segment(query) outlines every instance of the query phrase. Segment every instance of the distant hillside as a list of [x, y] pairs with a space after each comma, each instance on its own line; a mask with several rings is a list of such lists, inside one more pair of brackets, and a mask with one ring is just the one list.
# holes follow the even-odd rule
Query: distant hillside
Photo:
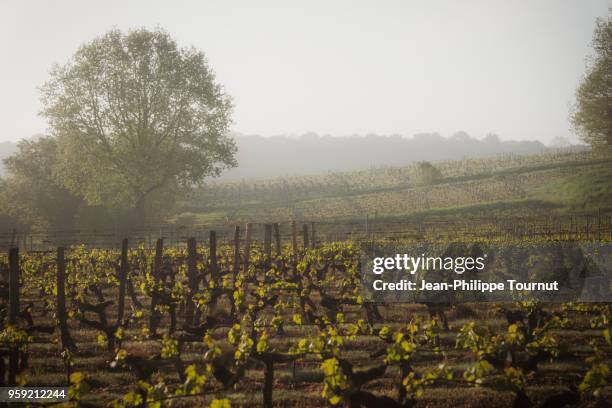
[[528, 213], [536, 219], [550, 215], [553, 209], [558, 213], [612, 209], [609, 182], [612, 172], [612, 159], [604, 152], [585, 151], [576, 152], [571, 149], [547, 149], [544, 153], [524, 155], [512, 154], [497, 154], [487, 158], [453, 160], [433, 162], [442, 177], [425, 185], [418, 177], [418, 166], [380, 167], [361, 170], [254, 180], [218, 181], [196, 189], [188, 198], [180, 203], [172, 220], [180, 225], [199, 224], [228, 224], [296, 219], [307, 221], [329, 221], [361, 219], [367, 215], [382, 217], [402, 217], [418, 214], [434, 215], [469, 212], [486, 218], [501, 210], [507, 217], [513, 214], [526, 218]]
[[496, 135], [491, 135], [482, 140], [474, 139], [464, 132], [459, 132], [447, 139], [436, 133], [426, 134], [418, 134], [410, 138], [399, 136], [356, 136], [342, 137], [320, 136], [314, 133], [296, 137], [279, 136], [271, 137], [234, 135], [238, 148], [237, 160], [240, 167], [222, 173], [221, 180], [233, 180], [245, 178], [264, 178], [302, 174], [310, 174], [331, 171], [341, 171], [362, 169], [377, 166], [402, 166], [421, 160], [434, 161], [460, 159], [467, 157], [484, 157], [502, 153], [516, 153], [521, 154], [540, 153], [547, 148], [539, 141], [501, 141]]

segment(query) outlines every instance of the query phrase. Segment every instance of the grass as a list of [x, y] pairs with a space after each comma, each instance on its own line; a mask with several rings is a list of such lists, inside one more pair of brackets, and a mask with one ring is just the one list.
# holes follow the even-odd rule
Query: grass
[[478, 213], [512, 210], [550, 210], [564, 208], [559, 204], [547, 201], [536, 199], [514, 199], [516, 200], [496, 201], [465, 205], [461, 205], [425, 210], [420, 210], [405, 214], [377, 214], [377, 219], [381, 221], [392, 221], [397, 219], [410, 220], [415, 220], [449, 215], [456, 216], [468, 215]]
[[587, 168], [577, 174], [570, 173], [565, 177], [542, 186], [534, 190], [534, 196], [539, 197], [544, 197], [549, 200], [575, 210], [604, 209], [612, 208], [612, 187], [610, 183], [612, 179], [612, 162], [611, 162]]

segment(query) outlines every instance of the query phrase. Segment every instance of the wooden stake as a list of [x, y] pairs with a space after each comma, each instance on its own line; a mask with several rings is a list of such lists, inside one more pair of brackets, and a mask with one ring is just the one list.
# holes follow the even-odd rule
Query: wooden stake
[[294, 269], [297, 264], [298, 258], [297, 237], [297, 227], [295, 219], [291, 224], [292, 234], [292, 243], [293, 257]]
[[598, 208], [597, 219], [597, 239], [599, 243], [601, 240], [601, 226], [602, 228], [601, 219], [601, 210], [602, 209]]
[[281, 254], [282, 249], [281, 244], [281, 240], [279, 224], [278, 223], [274, 223], [273, 225], [275, 241], [275, 248], [276, 256], [282, 255]]
[[187, 270], [189, 290], [189, 295], [187, 299], [185, 313], [185, 325], [189, 326], [194, 324], [195, 308], [195, 303], [193, 299], [198, 291], [199, 283], [197, 267], [197, 243], [195, 237], [190, 237], [187, 242]]
[[270, 268], [271, 262], [271, 252], [272, 230], [272, 225], [270, 224], [266, 224], [265, 226], [264, 241], [264, 248], [265, 264], [266, 270]]
[[58, 247], [57, 250], [57, 297], [57, 319], [58, 317], [62, 345], [62, 349], [67, 349], [71, 351], [76, 351], [77, 347], [70, 335], [67, 320], [67, 314], [65, 302], [65, 256], [63, 247]]
[[251, 223], [247, 223], [246, 226], [246, 231], [244, 257], [243, 272], [246, 276], [248, 270], [250, 258], [250, 251], [251, 241], [252, 227]]
[[[14, 247], [9, 249], [9, 312], [8, 321], [9, 325], [17, 325], [17, 319], [20, 311], [19, 292], [19, 249]], [[8, 387], [14, 387], [16, 384], [16, 379], [19, 367], [19, 351], [17, 347], [11, 347], [9, 351], [9, 360], [8, 383]]]
[[307, 251], [309, 246], [309, 239], [308, 228], [308, 224], [303, 224], [303, 247], [304, 251]]
[[216, 231], [211, 230], [209, 234], [209, 242], [210, 250], [209, 261], [211, 274], [211, 278], [215, 283], [218, 279], [217, 248], [217, 244]]
[[586, 216], [586, 240], [588, 241], [590, 237], [589, 238], [590, 222], [590, 217], [588, 216]]
[[119, 294], [118, 305], [117, 324], [122, 325], [123, 321], [125, 306], [125, 296], [127, 281], [128, 267], [128, 239], [124, 238], [122, 241], [121, 252], [121, 256], [119, 274]]
[[8, 321], [9, 325], [15, 325], [20, 311], [19, 292], [19, 250], [15, 247], [9, 248], [9, 312]]
[[315, 230], [315, 223], [313, 222], [311, 222], [311, 243], [310, 247], [313, 249], [317, 248], [316, 247]]
[[234, 239], [233, 244], [234, 248], [233, 259], [233, 280], [235, 281], [240, 269], [240, 227], [235, 225], [234, 234]]
[[157, 327], [161, 317], [159, 311], [155, 310], [159, 301], [159, 297], [157, 292], [160, 281], [162, 259], [163, 255], [163, 237], [156, 240], [156, 247], [152, 275], [156, 288], [152, 291], [150, 308], [149, 331], [149, 336], [152, 338], [156, 337]]

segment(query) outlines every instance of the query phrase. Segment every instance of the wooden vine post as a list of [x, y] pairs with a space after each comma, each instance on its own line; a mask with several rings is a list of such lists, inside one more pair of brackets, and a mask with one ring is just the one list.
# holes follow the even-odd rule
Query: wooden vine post
[[152, 271], [152, 275], [154, 286], [151, 297], [149, 327], [149, 336], [152, 338], [156, 337], [157, 331], [157, 327], [161, 318], [160, 313], [157, 309], [159, 301], [159, 296], [158, 292], [160, 283], [161, 268], [163, 253], [163, 238], [159, 238], [156, 242], [155, 256]]
[[277, 258], [277, 269], [281, 271], [283, 277], [285, 277], [286, 269], [283, 264], [283, 260], [280, 258], [282, 249], [280, 231], [279, 224], [274, 222], [273, 227], [275, 246], [275, 254]]
[[233, 259], [233, 281], [235, 282], [240, 269], [240, 227], [235, 225], [234, 233], [233, 248], [234, 246]]
[[62, 349], [67, 349], [73, 352], [77, 350], [77, 347], [70, 334], [67, 322], [67, 316], [65, 294], [65, 283], [66, 273], [65, 252], [63, 247], [58, 247], [57, 250], [57, 297], [56, 296], [57, 304], [57, 316], [59, 323]]
[[123, 322], [125, 307], [125, 302], [126, 288], [128, 276], [128, 238], [123, 238], [121, 245], [121, 253], [119, 273], [119, 296], [118, 300], [117, 323], [118, 327], [123, 326]]
[[263, 363], [264, 367], [264, 376], [263, 397], [263, 408], [273, 408], [273, 397], [275, 364], [295, 363], [297, 359], [304, 356], [300, 354], [289, 354], [270, 352], [256, 353], [253, 357]]
[[597, 217], [597, 241], [600, 242], [601, 240], [601, 230], [602, 226], [601, 219], [601, 210], [602, 209], [598, 208]]
[[311, 227], [310, 231], [311, 237], [310, 236], [311, 242], [310, 246], [313, 250], [314, 249], [316, 248], [316, 244], [315, 227], [315, 223], [313, 222], [311, 222]]
[[246, 234], [245, 241], [244, 256], [243, 269], [243, 273], [246, 277], [248, 271], [250, 258], [251, 234], [252, 236], [252, 224], [247, 222], [246, 227]]
[[298, 260], [298, 255], [297, 234], [297, 225], [295, 220], [291, 222], [292, 242], [293, 258], [293, 262], [294, 272], [296, 268]]
[[9, 325], [16, 325], [20, 307], [19, 292], [19, 249], [13, 246], [9, 251], [9, 319], [8, 321]]
[[[8, 324], [12, 326], [17, 325], [17, 319], [20, 311], [19, 288], [19, 250], [15, 247], [9, 248], [9, 297]], [[9, 353], [8, 387], [14, 387], [16, 384], [16, 380], [19, 367], [19, 349], [16, 347], [10, 347]]]
[[217, 242], [216, 231], [211, 230], [209, 234], [209, 266], [210, 270], [211, 278], [213, 282], [217, 282], [218, 276], [217, 248]]
[[270, 224], [266, 224], [265, 226], [264, 239], [264, 247], [265, 265], [266, 273], [269, 268], [270, 268], [271, 264], [271, 257], [272, 259], [271, 252], [272, 230], [272, 225]]
[[590, 218], [587, 214], [586, 219], [586, 240], [589, 241], [590, 239]]
[[282, 247], [281, 246], [281, 240], [279, 224], [274, 222], [273, 226], [274, 234], [275, 246], [275, 250], [276, 256], [280, 256], [281, 254]]
[[580, 219], [576, 218], [575, 227], [575, 240], [579, 240], [581, 238], [579, 226], [579, 220]]
[[263, 398], [263, 402], [264, 408], [273, 408], [273, 391], [274, 369], [274, 362], [270, 359], [265, 359], [264, 362], [264, 379]]
[[195, 306], [194, 297], [198, 291], [199, 282], [197, 268], [197, 247], [195, 237], [190, 237], [187, 242], [187, 270], [189, 290], [189, 296], [188, 296], [185, 308], [185, 325], [188, 326], [194, 324], [194, 320]]
[[307, 251], [309, 247], [309, 241], [308, 224], [303, 224], [303, 247], [304, 251]]

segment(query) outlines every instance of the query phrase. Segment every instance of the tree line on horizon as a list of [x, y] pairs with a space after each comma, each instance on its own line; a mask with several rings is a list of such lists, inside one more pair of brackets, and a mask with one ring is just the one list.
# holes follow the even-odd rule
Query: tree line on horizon
[[528, 154], [541, 153], [551, 148], [586, 149], [585, 145], [571, 145], [569, 141], [561, 137], [556, 139], [550, 147], [539, 141], [503, 141], [496, 134], [490, 133], [482, 139], [478, 139], [463, 131], [459, 131], [446, 138], [436, 132], [416, 134], [410, 138], [397, 135], [386, 136], [373, 134], [362, 136], [335, 136], [319, 135], [313, 132], [298, 136], [265, 136], [235, 134], [234, 139], [238, 147], [236, 158], [239, 166], [228, 170], [221, 175], [221, 180], [236, 180], [254, 178], [269, 178], [292, 175], [312, 174], [337, 171], [349, 171], [384, 166], [403, 166], [422, 161], [460, 160], [467, 157], [484, 157], [507, 153], [520, 154]]

